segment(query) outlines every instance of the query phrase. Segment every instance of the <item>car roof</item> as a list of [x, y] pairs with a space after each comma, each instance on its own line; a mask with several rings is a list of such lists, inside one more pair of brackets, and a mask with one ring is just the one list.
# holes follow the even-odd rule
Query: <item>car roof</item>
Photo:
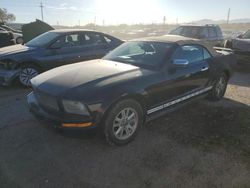
[[152, 37], [148, 37], [139, 39], [131, 40], [134, 41], [151, 41], [167, 43], [175, 43], [182, 46], [183, 45], [197, 44], [200, 45], [204, 46], [213, 56], [215, 56], [219, 54], [214, 50], [212, 45], [207, 42], [206, 41], [192, 38], [185, 37], [177, 35], [163, 35], [165, 36]]
[[86, 29], [57, 29], [55, 30], [51, 30], [50, 32], [65, 33], [79, 32], [83, 31], [87, 32], [85, 31], [90, 32], [97, 32], [92, 30]]
[[180, 27], [219, 27], [219, 25], [213, 24], [204, 24], [206, 25], [198, 24], [184, 24], [179, 26]]
[[195, 39], [182, 36], [176, 35], [165, 35], [163, 36], [151, 37], [147, 37], [139, 39], [135, 39], [135, 41], [151, 41], [162, 42], [173, 43], [177, 43], [181, 45], [184, 43], [190, 43], [190, 42], [192, 43], [200, 40], [196, 39]]

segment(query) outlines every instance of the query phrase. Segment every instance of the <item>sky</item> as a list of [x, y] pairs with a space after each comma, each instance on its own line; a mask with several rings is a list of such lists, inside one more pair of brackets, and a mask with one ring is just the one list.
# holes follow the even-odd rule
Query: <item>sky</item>
[[[44, 21], [52, 25], [66, 25], [70, 26], [79, 25], [83, 25], [91, 23], [110, 25], [117, 24], [162, 23], [165, 15], [167, 23], [186, 23], [192, 21], [204, 19], [222, 20], [226, 20], [229, 7], [231, 10], [231, 19], [250, 18], [250, 13], [249, 9], [250, 5], [250, 0], [169, 0], [42, 0], [43, 5]], [[15, 14], [17, 23], [25, 23], [33, 21], [37, 18], [41, 20], [41, 10], [39, 6], [41, 2], [41, 0], [0, 0], [0, 8], [5, 8], [11, 13]]]

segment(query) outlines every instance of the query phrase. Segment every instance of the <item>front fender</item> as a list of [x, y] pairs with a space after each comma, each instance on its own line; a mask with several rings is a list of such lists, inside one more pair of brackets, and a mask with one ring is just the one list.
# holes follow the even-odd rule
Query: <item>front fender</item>
[[119, 101], [126, 98], [130, 98], [135, 100], [139, 102], [142, 106], [144, 108], [146, 107], [148, 103], [147, 98], [148, 98], [147, 95], [148, 95], [147, 92], [141, 89], [142, 90], [135, 90], [135, 88], [133, 87], [125, 87], [120, 90], [113, 90], [112, 94], [107, 96], [101, 105], [102, 113], [104, 114], [115, 104]]

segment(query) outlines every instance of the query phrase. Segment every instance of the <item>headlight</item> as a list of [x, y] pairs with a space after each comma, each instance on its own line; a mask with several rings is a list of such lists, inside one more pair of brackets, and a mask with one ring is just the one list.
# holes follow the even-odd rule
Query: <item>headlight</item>
[[17, 64], [16, 62], [12, 61], [8, 61], [7, 63], [8, 69], [12, 69], [11, 70], [15, 68]]
[[85, 105], [80, 102], [76, 101], [63, 100], [62, 102], [64, 107], [64, 110], [69, 113], [73, 114], [84, 115], [89, 115], [88, 109], [87, 109]]
[[3, 69], [7, 69], [8, 67], [7, 63], [2, 61], [0, 61], [0, 68]]
[[7, 70], [11, 70], [15, 68], [17, 64], [16, 63], [16, 62], [9, 60], [2, 60], [4, 61], [0, 61], [0, 68], [7, 69]]

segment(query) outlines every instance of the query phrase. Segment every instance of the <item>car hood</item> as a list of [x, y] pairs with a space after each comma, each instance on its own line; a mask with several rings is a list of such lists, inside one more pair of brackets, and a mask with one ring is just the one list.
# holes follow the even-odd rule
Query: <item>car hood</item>
[[62, 95], [69, 91], [76, 92], [80, 90], [88, 92], [98, 89], [102, 88], [108, 85], [138, 77], [146, 73], [151, 71], [143, 69], [136, 66], [131, 65], [112, 61], [104, 60], [93, 60], [91, 61], [83, 62], [65, 66], [59, 67], [39, 75], [31, 80], [32, 85], [34, 88], [52, 95], [57, 96]]
[[34, 47], [30, 47], [23, 45], [13, 45], [11, 46], [0, 48], [0, 57], [3, 56], [15, 54], [23, 52], [25, 52], [35, 49]]
[[21, 37], [24, 36], [20, 33], [16, 33], [16, 32], [12, 34], [17, 37]]

